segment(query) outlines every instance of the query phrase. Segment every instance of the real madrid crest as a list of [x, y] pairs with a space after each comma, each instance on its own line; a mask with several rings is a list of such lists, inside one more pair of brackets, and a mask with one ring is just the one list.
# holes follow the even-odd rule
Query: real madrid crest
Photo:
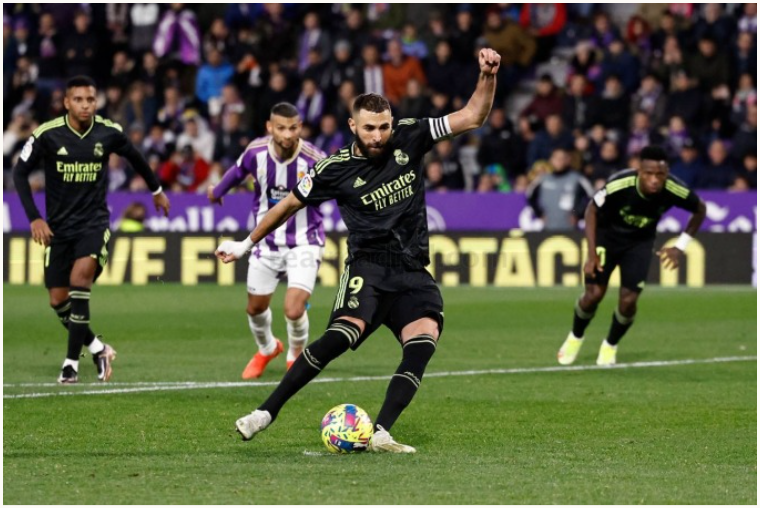
[[94, 156], [98, 157], [102, 157], [104, 155], [104, 151], [102, 143], [98, 142], [97, 142], [94, 147]]
[[409, 161], [409, 156], [399, 149], [394, 150], [394, 156], [397, 163], [397, 164], [402, 165], [406, 165]]

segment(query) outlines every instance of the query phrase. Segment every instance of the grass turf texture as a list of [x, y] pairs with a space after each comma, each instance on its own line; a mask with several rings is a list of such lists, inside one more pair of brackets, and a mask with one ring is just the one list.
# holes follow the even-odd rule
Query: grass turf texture
[[[338, 403], [352, 402], [377, 415], [388, 381], [313, 383], [291, 400], [272, 427], [249, 443], [242, 443], [232, 429], [234, 420], [253, 409], [273, 389], [268, 386], [222, 388], [4, 400], [4, 502], [8, 504], [152, 503], [275, 504], [443, 504], [646, 503], [755, 504], [757, 497], [757, 361], [648, 368], [438, 377], [426, 379], [415, 400], [393, 429], [394, 438], [418, 448], [416, 456], [326, 455], [318, 431], [323, 414]], [[244, 287], [154, 285], [146, 287], [97, 287], [91, 302], [93, 328], [119, 351], [111, 386], [24, 387], [17, 384], [54, 382], [65, 352], [65, 334], [47, 304], [44, 289], [4, 285], [4, 395], [38, 392], [59, 393], [130, 387], [116, 383], [236, 381], [255, 348], [246, 324]], [[569, 330], [577, 289], [459, 289], [445, 289], [446, 331], [427, 372], [556, 366], [555, 353]], [[619, 363], [756, 355], [756, 293], [752, 288], [670, 289], [647, 288], [640, 301], [637, 322], [619, 346]], [[400, 359], [400, 349], [385, 329], [358, 349], [336, 360], [320, 377], [390, 376]], [[587, 332], [587, 340], [576, 364], [593, 366], [601, 339], [606, 335], [615, 299], [612, 290]], [[313, 340], [323, 331], [335, 291], [318, 287], [310, 311]], [[281, 288], [273, 299], [275, 334], [285, 340]], [[272, 363], [260, 381], [278, 381], [284, 370], [284, 355]], [[90, 357], [80, 361], [80, 383], [96, 381]]]

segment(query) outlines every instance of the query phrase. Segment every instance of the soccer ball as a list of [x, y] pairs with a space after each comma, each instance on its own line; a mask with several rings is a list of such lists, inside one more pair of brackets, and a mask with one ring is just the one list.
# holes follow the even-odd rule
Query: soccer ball
[[352, 453], [366, 450], [370, 439], [373, 434], [373, 425], [369, 416], [364, 410], [353, 404], [341, 404], [331, 409], [324, 417], [321, 424], [321, 437], [328, 450], [332, 453]]

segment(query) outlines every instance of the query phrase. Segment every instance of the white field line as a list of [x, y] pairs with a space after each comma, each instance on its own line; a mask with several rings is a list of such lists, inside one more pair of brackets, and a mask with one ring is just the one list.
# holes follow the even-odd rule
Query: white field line
[[[4, 384], [3, 388], [58, 388], [58, 391], [2, 395], [4, 399], [17, 399], [62, 396], [116, 394], [201, 389], [215, 389], [249, 387], [271, 387], [279, 385], [279, 381], [269, 381], [267, 382], [152, 382], [116, 383], [91, 383], [68, 387], [63, 387], [55, 383], [34, 383]], [[639, 368], [649, 368], [704, 364], [757, 361], [757, 356], [733, 356], [702, 359], [692, 359], [623, 363], [610, 367], [590, 365], [476, 370], [426, 373], [425, 378], [461, 376], [498, 375], [605, 370], [619, 370]], [[391, 376], [357, 376], [338, 378], [316, 378], [311, 383], [363, 382], [370, 381], [387, 381]], [[76, 390], [76, 386], [88, 388], [84, 390]], [[61, 391], [65, 388], [75, 388], [70, 391]]]

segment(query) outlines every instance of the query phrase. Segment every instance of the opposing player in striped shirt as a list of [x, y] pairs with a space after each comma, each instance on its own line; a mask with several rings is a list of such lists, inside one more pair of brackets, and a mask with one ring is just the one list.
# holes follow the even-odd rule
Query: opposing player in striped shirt
[[[283, 351], [282, 342], [273, 336], [270, 302], [280, 277], [287, 275], [288, 283], [284, 305], [289, 347], [286, 363], [288, 369], [308, 343], [309, 323], [306, 305], [313, 289], [322, 255], [325, 238], [320, 208], [311, 206], [302, 209], [269, 235], [250, 254], [247, 281], [248, 302], [247, 309], [249, 326], [259, 349], [242, 372], [242, 379], [260, 378], [268, 364]], [[253, 176], [255, 188], [253, 196], [252, 213], [255, 224], [282, 199], [286, 197], [313, 165], [326, 155], [317, 148], [300, 138], [302, 123], [296, 108], [288, 103], [279, 103], [272, 108], [267, 126], [268, 136], [254, 140], [226, 173], [217, 186], [208, 188], [208, 198], [213, 203], [222, 204], [222, 197], [231, 189], [241, 183], [249, 174]]]

